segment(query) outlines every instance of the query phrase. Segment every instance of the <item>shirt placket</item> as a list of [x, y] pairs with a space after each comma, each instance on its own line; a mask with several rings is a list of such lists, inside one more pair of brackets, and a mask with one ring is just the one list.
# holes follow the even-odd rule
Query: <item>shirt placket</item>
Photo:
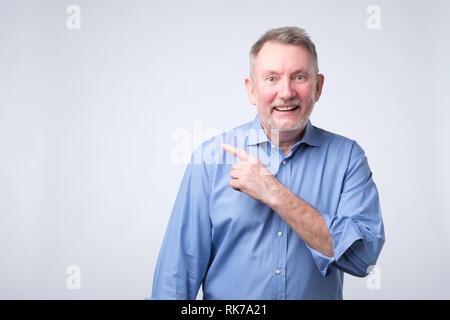
[[[278, 225], [276, 234], [275, 234], [277, 246], [276, 250], [277, 254], [277, 259], [275, 269], [277, 280], [278, 285], [276, 291], [277, 299], [286, 300], [286, 270], [287, 248], [287, 230], [288, 232], [287, 224], [277, 214]], [[289, 188], [291, 171], [291, 165], [289, 159], [283, 156], [280, 164], [280, 168], [277, 177], [285, 186]]]

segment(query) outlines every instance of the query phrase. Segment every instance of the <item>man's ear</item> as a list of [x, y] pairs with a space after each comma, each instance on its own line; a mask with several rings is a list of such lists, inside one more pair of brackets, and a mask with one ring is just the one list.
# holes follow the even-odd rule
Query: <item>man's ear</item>
[[245, 86], [246, 88], [249, 101], [254, 105], [256, 105], [256, 100], [255, 87], [252, 79], [250, 78], [246, 78], [245, 81]]
[[324, 75], [322, 74], [318, 74], [316, 78], [316, 82], [315, 87], [316, 85], [315, 92], [315, 101], [316, 103], [319, 99], [321, 95], [323, 86], [324, 84]]

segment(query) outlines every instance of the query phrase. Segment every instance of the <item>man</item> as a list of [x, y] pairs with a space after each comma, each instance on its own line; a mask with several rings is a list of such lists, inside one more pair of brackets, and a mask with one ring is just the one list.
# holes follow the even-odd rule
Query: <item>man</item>
[[363, 150], [356, 142], [313, 126], [308, 119], [323, 90], [324, 76], [319, 73], [315, 47], [304, 30], [296, 27], [285, 27], [267, 31], [252, 47], [250, 77], [244, 80], [250, 102], [257, 107], [258, 115], [253, 121], [207, 141], [195, 151], [184, 175], [166, 232], [155, 271], [152, 295], [152, 299], [194, 299], [203, 283], [203, 299], [342, 299], [343, 271], [362, 278], [367, 275], [369, 266], [375, 264], [384, 243], [384, 231], [377, 190]]

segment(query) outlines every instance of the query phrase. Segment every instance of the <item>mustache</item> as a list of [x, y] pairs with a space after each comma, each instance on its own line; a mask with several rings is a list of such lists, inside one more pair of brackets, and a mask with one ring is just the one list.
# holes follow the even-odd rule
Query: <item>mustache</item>
[[271, 105], [272, 108], [279, 107], [299, 106], [302, 107], [302, 106], [299, 100], [292, 100], [294, 101], [284, 102], [276, 102], [272, 104]]

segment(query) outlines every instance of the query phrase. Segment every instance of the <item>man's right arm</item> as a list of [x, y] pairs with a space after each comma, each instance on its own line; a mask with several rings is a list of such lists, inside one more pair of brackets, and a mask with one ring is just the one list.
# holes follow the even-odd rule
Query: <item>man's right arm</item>
[[172, 211], [158, 259], [154, 275], [152, 294], [152, 299], [195, 299], [206, 272], [210, 257], [212, 228], [209, 213], [209, 206], [210, 184], [208, 175], [204, 164], [193, 164], [194, 155], [187, 167]]

